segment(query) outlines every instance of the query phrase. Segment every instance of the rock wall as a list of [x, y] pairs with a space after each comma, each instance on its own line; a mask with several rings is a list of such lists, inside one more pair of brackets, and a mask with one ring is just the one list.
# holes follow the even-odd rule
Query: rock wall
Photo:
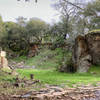
[[72, 60], [73, 58], [74, 68], [75, 68], [77, 72], [87, 72], [91, 65], [92, 64], [99, 65], [100, 63], [100, 31], [92, 31], [90, 32], [84, 36], [79, 35], [75, 40], [75, 43], [73, 51], [73, 55]]

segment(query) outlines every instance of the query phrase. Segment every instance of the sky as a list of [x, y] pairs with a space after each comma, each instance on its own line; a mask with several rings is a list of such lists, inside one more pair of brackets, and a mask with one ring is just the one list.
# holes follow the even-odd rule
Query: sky
[[57, 22], [59, 21], [59, 13], [51, 6], [54, 2], [54, 0], [38, 0], [38, 2], [37, 3], [33, 2], [36, 0], [30, 0], [30, 2], [26, 2], [23, 0], [19, 1], [15, 0], [0, 0], [0, 14], [2, 17], [4, 22], [5, 21], [16, 21], [16, 17], [17, 18], [20, 16], [22, 16], [28, 19], [35, 17], [39, 18], [43, 20], [48, 23]]

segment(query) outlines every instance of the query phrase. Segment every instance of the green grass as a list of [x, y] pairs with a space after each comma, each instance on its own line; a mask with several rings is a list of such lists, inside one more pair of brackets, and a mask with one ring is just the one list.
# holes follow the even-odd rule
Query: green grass
[[9, 74], [8, 73], [1, 70], [0, 71], [0, 82], [14, 82], [15, 80], [15, 76], [13, 76]]
[[[25, 65], [32, 66], [36, 66], [36, 69], [17, 69], [17, 72], [23, 77], [25, 76], [29, 78], [30, 74], [34, 74], [35, 75], [35, 79], [37, 79], [41, 81], [42, 83], [46, 84], [59, 85], [63, 84], [71, 86], [75, 84], [79, 85], [82, 84], [91, 84], [96, 85], [97, 82], [100, 81], [100, 66], [92, 66], [89, 71], [88, 73], [83, 73], [81, 74], [77, 73], [71, 74], [73, 73], [62, 73], [55, 70], [55, 69], [61, 65], [59, 64], [63, 62], [62, 61], [63, 55], [66, 58], [67, 58], [67, 60], [71, 57], [71, 53], [69, 52], [65, 52], [65, 54], [63, 50], [59, 48], [55, 50], [46, 49], [45, 47], [45, 49], [41, 49], [40, 53], [36, 56], [31, 58], [24, 57], [24, 56], [16, 58], [17, 59], [13, 59], [13, 60], [18, 62], [23, 61], [25, 62]], [[66, 60], [65, 58], [65, 63], [66, 61]]]
[[[26, 76], [28, 79], [30, 76], [30, 74], [34, 74], [34, 78], [41, 81], [42, 84], [58, 85], [60, 85], [61, 87], [62, 83], [65, 87], [67, 85], [72, 87], [74, 85], [79, 86], [83, 84], [83, 85], [88, 84], [93, 84], [91, 85], [96, 86], [96, 83], [99, 82], [100, 82], [100, 66], [92, 66], [89, 71], [88, 73], [80, 73], [82, 74], [78, 73], [62, 73], [55, 70], [45, 70], [41, 69], [43, 70], [31, 69], [17, 69], [18, 74], [19, 72], [20, 77], [22, 77]], [[4, 72], [0, 71], [0, 82], [11, 82], [11, 83], [15, 81], [15, 76], [10, 76], [12, 75], [7, 74]]]
[[[63, 73], [53, 70], [43, 70], [29, 69], [31, 70], [26, 69], [22, 70], [24, 69], [18, 69], [17, 71], [23, 76], [25, 76], [29, 78], [30, 73], [31, 74], [34, 74], [36, 80], [37, 79], [38, 79], [43, 83], [55, 85], [59, 85], [63, 84], [71, 86], [74, 84], [79, 84], [77, 83], [86, 84], [90, 83], [92, 84], [96, 84], [99, 80], [100, 82], [100, 67], [92, 67], [88, 73], [81, 73], [83, 74], [75, 73], [73, 74], [69, 73]], [[99, 74], [95, 74], [95, 75], [90, 72], [94, 72]]]

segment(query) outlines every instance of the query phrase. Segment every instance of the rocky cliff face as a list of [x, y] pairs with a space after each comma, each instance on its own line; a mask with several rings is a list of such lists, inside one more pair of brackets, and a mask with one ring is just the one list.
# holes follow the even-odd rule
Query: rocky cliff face
[[89, 68], [91, 65], [92, 64], [94, 64], [99, 65], [100, 63], [100, 31], [92, 31], [90, 32], [84, 36], [79, 36], [75, 39], [75, 43], [73, 51], [73, 58], [74, 68], [75, 68], [77, 72], [87, 72]]

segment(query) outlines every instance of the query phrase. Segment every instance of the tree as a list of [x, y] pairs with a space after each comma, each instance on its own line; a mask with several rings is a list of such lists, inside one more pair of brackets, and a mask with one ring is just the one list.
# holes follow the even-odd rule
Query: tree
[[87, 20], [86, 19], [87, 23], [87, 27], [89, 30], [96, 29], [100, 29], [100, 0], [96, 0], [92, 2], [89, 2], [87, 6], [85, 7], [84, 11], [81, 12], [81, 13]]
[[30, 43], [41, 43], [42, 42], [42, 38], [45, 36], [48, 26], [45, 22], [39, 19], [35, 18], [31, 18], [27, 23], [26, 27], [27, 33], [27, 37]]
[[0, 30], [1, 28], [1, 33], [4, 34], [3, 31], [4, 30], [6, 34], [3, 38], [2, 36], [2, 40], [0, 42], [2, 45], [3, 49], [9, 49], [13, 51], [14, 52], [18, 53], [20, 55], [27, 54], [30, 48], [30, 44], [38, 43], [42, 43], [44, 39], [45, 38], [46, 38], [49, 26], [48, 24], [47, 24], [43, 21], [39, 19], [35, 18], [33, 18], [28, 21], [26, 21], [26, 19], [22, 17], [18, 17], [17, 20], [16, 24], [15, 22], [4, 22], [1, 20], [0, 26], [1, 24]]
[[[66, 35], [69, 34], [70, 38], [71, 36], [70, 41], [72, 37], [73, 39], [74, 38], [73, 34], [77, 35], [75, 34], [78, 33], [82, 33], [80, 32], [84, 33], [85, 32], [81, 31], [80, 30], [83, 30], [83, 26], [85, 25], [82, 26], [81, 24], [84, 24], [83, 22], [83, 19], [81, 19], [81, 15], [79, 14], [79, 10], [80, 11], [84, 10], [85, 5], [85, 1], [81, 0], [73, 0], [72, 2], [69, 0], [60, 0], [55, 4], [53, 5], [56, 9], [57, 10], [60, 12], [61, 16], [61, 20], [62, 24], [63, 34], [65, 37], [64, 37], [66, 40]], [[79, 27], [81, 25], [82, 27], [80, 27], [80, 29], [79, 31], [79, 28], [77, 28], [78, 23], [80, 23]]]
[[[96, 28], [97, 26], [100, 26], [99, 23], [100, 22], [98, 16], [96, 17], [98, 18], [92, 18], [96, 16], [90, 16], [92, 11], [92, 15], [94, 11], [93, 10], [94, 8], [97, 14], [98, 11], [96, 9], [99, 9], [100, 5], [99, 7], [100, 2], [99, 4], [100, 1], [98, 0], [95, 1], [91, 0], [92, 1], [88, 0], [72, 0], [74, 1], [66, 0], [59, 0], [55, 5], [54, 3], [54, 7], [60, 12], [62, 20], [61, 18], [61, 20], [63, 24], [63, 27], [62, 27], [64, 31], [63, 31], [65, 34], [66, 37], [66, 34], [69, 34], [69, 39], [66, 39], [71, 42], [75, 39], [75, 37], [79, 35], [79, 34], [83, 34], [84, 36], [84, 32], [85, 33], [90, 29]], [[90, 4], [94, 4], [95, 7], [94, 7]], [[90, 15], [85, 15], [88, 13]], [[93, 2], [97, 2], [97, 4], [95, 3]], [[91, 8], [91, 12], [90, 10]], [[94, 27], [95, 25], [96, 27]], [[95, 8], [96, 7], [98, 8]], [[98, 22], [98, 25], [97, 24]]]
[[23, 27], [13, 22], [5, 22], [5, 27], [7, 34], [7, 36], [5, 38], [6, 41], [1, 41], [5, 43], [2, 44], [5, 44], [6, 48], [7, 48], [15, 52], [19, 52], [20, 55], [25, 54], [28, 50], [28, 43], [26, 39], [25, 33], [26, 33], [25, 27]]

